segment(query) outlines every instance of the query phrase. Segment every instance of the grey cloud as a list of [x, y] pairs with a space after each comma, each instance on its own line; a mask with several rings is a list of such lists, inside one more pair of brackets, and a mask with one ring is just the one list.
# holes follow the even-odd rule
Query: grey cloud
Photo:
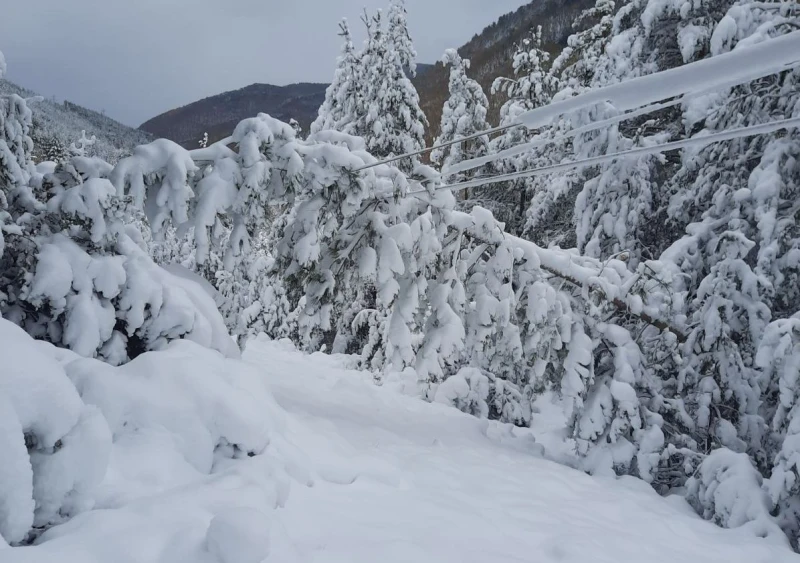
[[[257, 82], [284, 84], [301, 81], [329, 82], [338, 52], [337, 21], [346, 16], [351, 22], [357, 40], [363, 38], [358, 20], [364, 6], [370, 11], [389, 6], [386, 0], [28, 0], [16, 1], [3, 8], [0, 23], [0, 50], [6, 55], [9, 79], [45, 95], [68, 100], [102, 111], [132, 126], [162, 112], [204, 97]], [[524, 4], [526, 0], [407, 0], [409, 23], [421, 62], [435, 62], [446, 48], [461, 45], [499, 16]]]

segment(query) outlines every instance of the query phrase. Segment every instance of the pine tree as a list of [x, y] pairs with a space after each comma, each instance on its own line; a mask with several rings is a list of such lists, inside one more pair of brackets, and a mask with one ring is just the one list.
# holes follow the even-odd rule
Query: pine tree
[[363, 94], [364, 83], [362, 77], [362, 55], [356, 52], [351, 35], [347, 20], [343, 19], [339, 24], [340, 30], [339, 35], [343, 41], [342, 51], [337, 60], [337, 66], [332, 83], [326, 90], [325, 100], [319, 109], [317, 118], [312, 124], [310, 130], [312, 134], [316, 133], [322, 130], [334, 130], [353, 134], [356, 122], [364, 115]]
[[397, 57], [402, 69], [412, 76], [416, 76], [416, 60], [417, 54], [408, 30], [407, 19], [407, 11], [405, 7], [405, 0], [391, 0], [388, 16], [388, 41], [392, 47]]
[[[500, 126], [511, 125], [521, 113], [548, 103], [560, 89], [560, 82], [550, 70], [550, 55], [544, 47], [541, 27], [537, 27], [528, 38], [523, 39], [518, 45], [512, 61], [514, 78], [499, 77], [492, 86], [492, 94], [502, 94], [508, 98], [500, 110]], [[510, 232], [518, 233], [523, 230], [524, 216], [530, 197], [539, 191], [539, 180], [528, 179], [507, 183], [497, 184], [476, 190], [476, 197], [481, 204], [491, 208], [500, 219], [505, 222]], [[544, 146], [539, 150], [532, 150], [497, 159], [487, 173], [510, 173], [555, 162], [564, 149], [558, 146]], [[490, 151], [501, 155], [505, 151], [533, 141], [546, 143], [546, 139], [562, 129], [556, 126], [545, 130], [535, 135], [522, 127], [512, 127], [492, 141]]]
[[[470, 64], [469, 60], [463, 60], [455, 49], [448, 49], [442, 58], [444, 66], [450, 65], [449, 91], [450, 96], [443, 108], [439, 137], [434, 141], [437, 145], [472, 136], [489, 128], [486, 120], [488, 101], [479, 83], [465, 76]], [[431, 160], [440, 165], [444, 174], [451, 168], [463, 161], [485, 156], [489, 150], [489, 136], [481, 136], [474, 139], [463, 141], [441, 149], [436, 149], [431, 152]], [[475, 176], [475, 170], [448, 175], [449, 182], [459, 182]]]
[[[21, 285], [30, 272], [36, 247], [30, 235], [34, 230], [43, 207], [36, 198], [34, 189], [31, 185], [35, 170], [32, 161], [33, 145], [30, 135], [32, 124], [31, 112], [24, 100], [17, 95], [0, 96], [0, 308], [5, 309], [14, 301]], [[4, 60], [0, 54], [0, 71], [5, 71]]]
[[[391, 22], [388, 34], [383, 28], [383, 19], [380, 11], [372, 18], [363, 18], [369, 34], [361, 56], [363, 72], [360, 79], [367, 85], [364, 101], [365, 113], [360, 119], [353, 133], [363, 137], [371, 154], [379, 158], [391, 157], [420, 150], [424, 147], [424, 131], [427, 121], [419, 105], [419, 97], [413, 85], [406, 75], [405, 68], [413, 59], [404, 18], [397, 17]], [[408, 174], [413, 171], [417, 158], [408, 158], [399, 162], [398, 166]]]

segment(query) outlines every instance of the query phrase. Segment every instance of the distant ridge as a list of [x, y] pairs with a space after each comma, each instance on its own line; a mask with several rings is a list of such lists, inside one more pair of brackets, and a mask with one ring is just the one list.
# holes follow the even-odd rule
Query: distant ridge
[[254, 84], [235, 90], [208, 97], [154, 117], [141, 125], [140, 129], [158, 137], [170, 139], [188, 148], [195, 148], [205, 132], [209, 133], [209, 140], [213, 142], [230, 134], [237, 123], [243, 119], [254, 116], [261, 112], [267, 113], [276, 118], [286, 121], [294, 117], [306, 131], [315, 117], [324, 97], [327, 84], [315, 83], [299, 83], [285, 86], [277, 86], [266, 84]]
[[[284, 86], [255, 84], [239, 89], [218, 94], [166, 112], [143, 123], [139, 128], [156, 136], [170, 139], [188, 148], [195, 148], [206, 131], [211, 142], [229, 135], [239, 121], [263, 112], [284, 121], [295, 118], [306, 132], [324, 99], [327, 84], [315, 83], [300, 83]], [[457, 50], [462, 56], [471, 60], [471, 67], [468, 74], [480, 83], [490, 100], [489, 123], [497, 123], [500, 108], [505, 100], [500, 96], [490, 96], [491, 85], [497, 76], [513, 76], [512, 57], [517, 46], [538, 25], [542, 26], [547, 48], [553, 52], [560, 51], [571, 31], [571, 24], [582, 10], [594, 4], [594, 0], [535, 0], [514, 11], [502, 16]], [[438, 134], [443, 103], [448, 99], [448, 72], [439, 61], [435, 65], [421, 63], [417, 65], [417, 75], [413, 80], [420, 97], [421, 106], [430, 123], [426, 135], [429, 146]]]

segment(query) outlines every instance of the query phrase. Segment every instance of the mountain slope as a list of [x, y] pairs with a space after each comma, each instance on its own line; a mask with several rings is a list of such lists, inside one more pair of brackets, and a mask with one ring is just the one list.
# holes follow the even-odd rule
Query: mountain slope
[[[93, 153], [112, 163], [131, 151], [137, 145], [149, 142], [153, 138], [146, 132], [126, 126], [100, 113], [67, 101], [60, 103], [50, 99], [39, 99], [28, 104], [32, 112], [33, 121], [34, 157], [39, 161], [49, 156], [41, 152], [49, 147], [66, 148], [72, 143], [81, 138], [81, 132], [86, 131], [87, 137], [96, 136]], [[27, 99], [38, 97], [36, 93], [6, 80], [0, 80], [0, 95], [16, 94]]]
[[[502, 16], [458, 49], [459, 54], [472, 62], [468, 75], [480, 83], [489, 99], [490, 105], [488, 119], [491, 124], [497, 124], [500, 108], [506, 99], [498, 95], [492, 96], [490, 92], [493, 81], [500, 76], [513, 77], [512, 58], [517, 45], [538, 25], [542, 26], [544, 39], [550, 52], [560, 51], [571, 31], [571, 24], [582, 10], [594, 4], [594, 0], [535, 0], [515, 11]], [[430, 145], [438, 134], [443, 106], [449, 96], [448, 87], [449, 70], [445, 69], [440, 61], [429, 72], [413, 81], [419, 93], [422, 108], [431, 124], [427, 132], [427, 140]]]
[[209, 139], [213, 141], [229, 135], [237, 123], [243, 119], [255, 116], [261, 111], [284, 121], [295, 118], [305, 130], [316, 116], [317, 110], [323, 101], [327, 84], [313, 83], [299, 83], [285, 86], [277, 86], [266, 84], [255, 84], [236, 90], [215, 95], [169, 111], [153, 118], [142, 124], [139, 128], [156, 136], [170, 139], [189, 148], [195, 148], [205, 132], [209, 133]]

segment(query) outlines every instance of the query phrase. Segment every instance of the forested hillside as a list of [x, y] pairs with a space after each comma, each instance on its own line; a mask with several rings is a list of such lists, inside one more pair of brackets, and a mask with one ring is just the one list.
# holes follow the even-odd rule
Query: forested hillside
[[[591, 0], [535, 0], [501, 17], [457, 50], [460, 56], [471, 61], [470, 74], [483, 88], [488, 95], [495, 78], [513, 75], [512, 63], [514, 51], [536, 26], [542, 26], [546, 49], [552, 53], [560, 52], [571, 32], [571, 25], [581, 10], [591, 5]], [[440, 61], [429, 72], [415, 79], [414, 83], [420, 95], [420, 104], [431, 125], [428, 131], [427, 139], [429, 144], [438, 136], [442, 107], [448, 96], [448, 72]], [[499, 97], [490, 97], [488, 121], [495, 125], [499, 118], [499, 112], [504, 100]]]

